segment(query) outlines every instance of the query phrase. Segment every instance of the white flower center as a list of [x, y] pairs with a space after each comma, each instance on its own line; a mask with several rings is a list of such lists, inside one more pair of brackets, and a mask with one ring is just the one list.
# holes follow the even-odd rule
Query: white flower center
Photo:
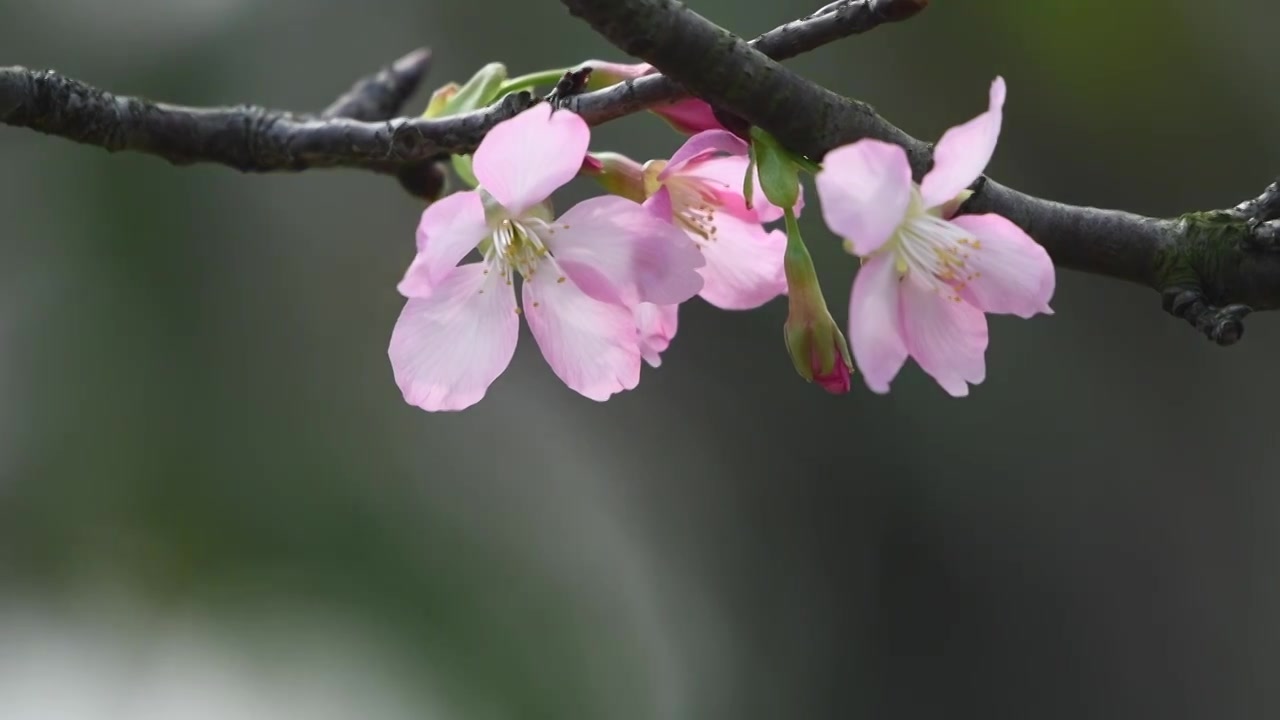
[[506, 217], [497, 221], [490, 237], [490, 244], [484, 255], [485, 273], [497, 272], [511, 285], [515, 272], [527, 280], [533, 276], [542, 259], [550, 255], [544, 239], [555, 234], [557, 228], [568, 228], [568, 226], [551, 224], [539, 218], [526, 216], [518, 219]]
[[683, 176], [669, 178], [666, 183], [671, 200], [673, 219], [677, 225], [685, 229], [705, 242], [714, 241], [717, 230], [715, 224], [715, 215], [720, 206], [717, 195], [711, 182], [702, 178]]
[[959, 294], [968, 283], [981, 275], [970, 267], [970, 256], [982, 249], [981, 243], [964, 229], [923, 208], [918, 188], [912, 187], [912, 196], [905, 219], [885, 245], [883, 251], [894, 253], [897, 271], [908, 276], [914, 281], [921, 283], [956, 301], [960, 300]]

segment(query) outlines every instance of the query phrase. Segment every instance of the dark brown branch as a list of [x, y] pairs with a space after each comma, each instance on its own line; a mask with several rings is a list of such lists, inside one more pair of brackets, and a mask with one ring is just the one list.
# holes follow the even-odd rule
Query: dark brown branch
[[[907, 19], [927, 6], [929, 0], [842, 0], [825, 7], [812, 15], [786, 24], [761, 35], [749, 43], [757, 51], [775, 60], [786, 60], [848, 36], [867, 32], [885, 23]], [[681, 85], [664, 75], [652, 75], [579, 96], [567, 106], [596, 125], [662, 104], [676, 101], [688, 95]]]
[[928, 6], [929, 0], [840, 0], [824, 7], [811, 15], [784, 25], [763, 34], [750, 43], [757, 50], [775, 60], [788, 59], [851, 35], [866, 32], [888, 22], [897, 22], [911, 18]]
[[1280, 218], [1280, 179], [1269, 185], [1260, 196], [1241, 203], [1232, 209], [1233, 214], [1247, 220], [1253, 220], [1260, 223]]
[[[424, 47], [407, 54], [390, 65], [373, 74], [360, 79], [346, 92], [320, 113], [320, 118], [346, 118], [364, 121], [384, 121], [397, 116], [408, 99], [414, 93], [429, 70], [432, 52]], [[394, 175], [403, 189], [416, 197], [429, 201], [439, 198], [446, 186], [446, 177], [442, 163], [448, 156], [442, 155], [436, 159], [407, 164], [393, 162], [370, 168], [374, 171]]]
[[[1260, 223], [1280, 211], [1280, 192], [1274, 186], [1257, 199], [1232, 210], [1196, 212], [1171, 219], [1145, 217], [1122, 211], [1073, 206], [1034, 197], [981, 178], [963, 212], [1001, 214], [1021, 226], [1047, 249], [1057, 265], [1143, 284], [1164, 293], [1166, 310], [1190, 322], [1219, 344], [1231, 344], [1241, 336], [1240, 319], [1251, 309], [1280, 309], [1280, 253], [1258, 247], [1270, 232]], [[673, 0], [561, 0], [570, 10], [625, 53], [645, 60], [697, 96], [769, 132], [792, 150], [818, 160], [833, 148], [867, 137], [893, 142], [907, 150], [917, 181], [932, 165], [932, 146], [913, 138], [879, 116], [869, 105], [837, 95], [785, 68], [739, 38]]]
[[320, 113], [320, 118], [346, 118], [363, 121], [379, 121], [389, 119], [399, 114], [404, 104], [416, 90], [429, 70], [432, 55], [428, 48], [420, 48], [408, 54], [374, 74], [360, 79], [346, 92]]
[[207, 161], [247, 172], [297, 171], [329, 167], [354, 167], [386, 173], [390, 168], [431, 160], [441, 155], [472, 150], [492, 126], [530, 106], [532, 99], [526, 94], [510, 95], [502, 102], [480, 111], [441, 119], [397, 119], [380, 122], [366, 122], [344, 118], [313, 118], [252, 106], [197, 108], [171, 105], [115, 95], [50, 71], [34, 71], [19, 67], [0, 68], [0, 122], [101, 147], [112, 152], [127, 150], [156, 155], [178, 166]]
[[[472, 152], [491, 127], [533, 103], [528, 95], [514, 95], [485, 110], [444, 119], [390, 118], [386, 109], [404, 102], [427, 67], [430, 56], [419, 51], [360, 83], [317, 118], [249, 106], [217, 108], [182, 107], [115, 95], [50, 71], [35, 71], [19, 67], [0, 68], [0, 122], [116, 151], [128, 150], [159, 156], [178, 166], [208, 161], [248, 172], [299, 171], [313, 168], [350, 167], [403, 175], [399, 169], [433, 161], [443, 155]], [[762, 50], [778, 58], [791, 57], [837, 39], [904, 17], [903, 7], [923, 6], [922, 0], [844, 0], [813, 16], [772, 30], [754, 41]], [[567, 106], [595, 125], [684, 95], [680, 87], [657, 75], [570, 99]]]

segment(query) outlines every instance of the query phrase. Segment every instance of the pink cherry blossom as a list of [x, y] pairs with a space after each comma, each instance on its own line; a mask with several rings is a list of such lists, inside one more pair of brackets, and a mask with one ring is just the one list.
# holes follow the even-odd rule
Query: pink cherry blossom
[[913, 183], [907, 155], [900, 146], [867, 139], [828, 152], [815, 179], [826, 224], [846, 241], [846, 249], [864, 259], [854, 282], [850, 303], [849, 334], [855, 361], [871, 391], [884, 394], [909, 355], [952, 396], [966, 396], [969, 384], [980, 384], [985, 378], [985, 352], [988, 341], [986, 313], [1013, 314], [1024, 318], [1053, 312], [1048, 305], [1055, 288], [1055, 272], [1047, 252], [1010, 220], [995, 214], [947, 216], [956, 198], [981, 176], [993, 154], [1000, 131], [1006, 90], [1002, 77], [991, 85], [988, 111], [945, 132], [934, 150], [934, 166], [919, 185]]
[[[424, 211], [417, 233], [418, 253], [398, 288], [408, 299], [393, 331], [388, 351], [397, 383], [408, 403], [431, 411], [464, 409], [478, 402], [511, 361], [517, 343], [519, 310], [514, 289], [515, 275], [523, 277], [523, 313], [538, 345], [555, 374], [570, 388], [597, 402], [637, 385], [642, 357], [649, 350], [635, 309], [643, 303], [667, 305], [685, 301], [701, 290], [701, 255], [686, 235], [633, 201], [611, 196], [588, 199], [549, 222], [541, 204], [583, 167], [590, 131], [580, 116], [542, 104], [492, 128], [473, 156], [473, 169], [480, 188], [444, 197]], [[480, 263], [459, 264], [477, 247], [484, 257]]]
[[770, 204], [757, 192], [755, 204], [749, 208], [743, 193], [743, 181], [749, 164], [747, 144], [731, 132], [711, 130], [692, 136], [668, 161], [652, 161], [646, 165], [644, 181], [647, 207], [660, 217], [668, 218], [691, 237], [705, 256], [706, 264], [699, 270], [705, 281], [700, 297], [721, 309], [739, 310], [757, 308], [787, 290], [783, 265], [786, 237], [782, 231], [765, 229], [762, 224], [781, 218], [782, 210]]
[[[725, 129], [716, 117], [710, 105], [704, 101], [694, 98], [686, 98], [674, 102], [655, 106], [650, 109], [679, 132], [688, 135], [693, 135], [705, 130], [721, 130]], [[592, 77], [588, 87], [597, 88], [606, 86], [656, 73], [656, 69], [649, 63], [625, 64], [600, 61], [589, 61], [581, 65], [592, 69]]]
[[[649, 162], [643, 167], [631, 159], [612, 153], [601, 153], [597, 158], [587, 157], [586, 170], [598, 176], [610, 191], [628, 197], [649, 197], [645, 204], [656, 215], [685, 230], [703, 253], [707, 263], [699, 270], [705, 281], [701, 297], [722, 309], [752, 309], [787, 291], [782, 262], [786, 241], [784, 232], [766, 230], [762, 224], [780, 219], [784, 211], [768, 202], [759, 191], [759, 176], [753, 178], [755, 202], [750, 209], [742, 191], [748, 163], [748, 144], [728, 131], [704, 131], [686, 141], [669, 160]], [[655, 367], [677, 331], [677, 306], [638, 308], [636, 318], [641, 330], [645, 360]], [[803, 196], [794, 208], [797, 214], [803, 209]]]

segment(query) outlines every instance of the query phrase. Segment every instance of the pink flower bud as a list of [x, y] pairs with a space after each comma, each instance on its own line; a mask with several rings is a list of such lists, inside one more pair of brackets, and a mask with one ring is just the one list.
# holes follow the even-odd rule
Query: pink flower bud
[[[687, 135], [693, 135], [706, 130], [726, 130], [724, 126], [716, 117], [710, 105], [704, 101], [694, 98], [687, 98], [670, 103], [653, 107], [651, 111], [658, 115], [677, 131]], [[656, 68], [647, 63], [625, 64], [593, 60], [588, 60], [577, 67], [590, 67], [592, 72], [587, 88], [591, 90], [600, 89], [657, 72]]]

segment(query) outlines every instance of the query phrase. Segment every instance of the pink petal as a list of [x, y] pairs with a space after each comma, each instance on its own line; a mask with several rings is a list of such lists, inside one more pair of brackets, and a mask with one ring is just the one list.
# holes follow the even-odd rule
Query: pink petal
[[975, 182], [985, 169], [995, 150], [1002, 123], [1002, 109], [1006, 94], [1004, 79], [998, 76], [992, 83], [989, 93], [989, 109], [974, 119], [946, 131], [934, 149], [934, 166], [921, 182], [921, 193], [925, 207], [931, 208], [945, 203]]
[[689, 135], [708, 130], [724, 130], [723, 126], [718, 119], [710, 105], [703, 100], [689, 98], [666, 105], [660, 105], [649, 108], [658, 115], [677, 131]]
[[698, 242], [707, 263], [700, 271], [706, 282], [699, 296], [721, 309], [738, 310], [755, 308], [784, 293], [787, 288], [783, 265], [787, 237], [780, 231], [767, 231], [759, 223], [741, 219], [729, 214], [717, 214], [715, 222], [716, 232], [710, 240]]
[[905, 151], [897, 145], [870, 139], [865, 139], [830, 151], [823, 160], [823, 169], [816, 174], [815, 179], [824, 221], [833, 232], [851, 243], [856, 254], [865, 256], [880, 248], [892, 235], [906, 216], [912, 192], [911, 171]]
[[[753, 175], [753, 206], [748, 210], [743, 194], [745, 173], [749, 162], [748, 158], [740, 156], [731, 156], [698, 160], [688, 163], [680, 175], [699, 178], [714, 184], [717, 190], [717, 199], [726, 210], [742, 218], [764, 223], [773, 222], [782, 218], [783, 210], [769, 202], [761, 190], [758, 172]], [[798, 217], [804, 206], [804, 192], [801, 184], [799, 200], [793, 210]]]
[[666, 304], [683, 302], [697, 294], [704, 284], [696, 269], [705, 264], [694, 243], [680, 230], [635, 202], [615, 196], [599, 196], [577, 204], [556, 221], [543, 239], [561, 268], [581, 290], [596, 300], [631, 305], [641, 302]]
[[443, 279], [430, 296], [409, 299], [395, 325], [388, 350], [396, 382], [408, 403], [430, 411], [449, 411], [467, 408], [483, 398], [489, 385], [504, 371], [513, 356], [518, 336], [518, 317], [513, 289], [495, 273], [485, 274], [483, 265], [477, 263], [458, 267]]
[[1028, 318], [1038, 313], [1053, 314], [1048, 304], [1055, 290], [1055, 271], [1047, 252], [1019, 227], [1004, 217], [994, 214], [958, 216], [951, 222], [971, 233], [978, 242], [966, 260], [966, 269], [970, 276], [960, 293], [965, 300], [981, 310], [990, 313], [1006, 313]]
[[570, 388], [593, 400], [604, 401], [617, 392], [634, 388], [639, 382], [641, 356], [633, 312], [628, 308], [595, 300], [588, 296], [571, 281], [558, 282], [561, 275], [553, 260], [549, 259], [523, 285], [523, 309], [530, 328], [544, 356], [557, 376]]
[[902, 325], [909, 352], [924, 371], [930, 375], [952, 396], [961, 397], [968, 395], [968, 384], [980, 384], [985, 378], [985, 352], [988, 342], [987, 322], [982, 311], [954, 296], [941, 294], [938, 290], [908, 277], [900, 283]]
[[565, 110], [552, 111], [550, 104], [541, 103], [490, 129], [473, 156], [473, 171], [480, 184], [514, 216], [522, 215], [527, 209], [549, 197], [552, 193], [575, 177], [581, 168], [588, 148], [590, 136], [589, 128], [580, 116]]
[[880, 394], [888, 393], [891, 382], [900, 370], [908, 355], [906, 343], [902, 330], [900, 306], [900, 276], [895, 267], [895, 258], [890, 254], [881, 254], [872, 257], [864, 263], [855, 277], [851, 296], [848, 327], [853, 357], [869, 389]]
[[658, 305], [650, 303], [641, 303], [634, 308], [634, 317], [638, 332], [638, 344], [643, 357], [650, 366], [656, 368], [661, 365], [660, 353], [664, 352], [668, 347], [677, 330], [678, 320], [678, 305]]
[[[671, 103], [649, 108], [678, 131], [688, 135], [711, 129], [724, 129], [709, 105], [704, 101], [693, 98], [687, 98]], [[654, 73], [656, 69], [648, 63], [628, 64], [592, 60], [584, 63], [578, 67], [590, 66], [593, 70], [587, 88], [594, 90]]]
[[665, 186], [661, 186], [658, 190], [643, 203], [643, 207], [653, 216], [665, 222], [671, 222], [673, 217], [673, 206], [669, 191]]
[[577, 67], [590, 67], [592, 71], [588, 83], [588, 89], [598, 89], [629, 80], [654, 72], [653, 66], [647, 63], [627, 64], [595, 60], [588, 60]]
[[461, 260], [489, 234], [480, 197], [475, 190], [451, 194], [433, 203], [423, 212], [416, 234], [418, 253], [398, 287], [398, 291], [407, 297], [426, 296], [445, 277], [450, 274]]
[[741, 189], [747, 161], [746, 156], [749, 150], [747, 143], [735, 135], [725, 130], [709, 130], [697, 134], [689, 138], [670, 158], [667, 165], [658, 176], [659, 180], [683, 171], [686, 163], [718, 152], [741, 157], [743, 172], [739, 174], [737, 185]]

